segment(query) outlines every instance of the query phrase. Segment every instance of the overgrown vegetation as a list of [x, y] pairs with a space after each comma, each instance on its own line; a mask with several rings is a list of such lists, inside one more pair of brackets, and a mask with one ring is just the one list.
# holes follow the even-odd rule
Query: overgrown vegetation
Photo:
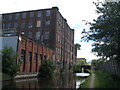
[[[20, 68], [20, 65], [18, 64], [16, 64], [16, 57], [17, 57], [15, 53], [14, 52], [13, 48], [12, 47], [8, 47], [6, 45], [2, 51], [2, 73], [5, 73], [3, 74], [3, 78], [4, 80], [6, 75], [7, 76], [11, 79], [13, 79], [15, 75], [16, 75]], [[5, 76], [4, 77], [4, 75], [5, 75]]]
[[56, 67], [52, 60], [48, 59], [49, 60], [44, 60], [46, 61], [42, 64], [41, 65], [40, 67], [38, 76], [41, 77], [48, 77], [46, 78], [51, 77], [52, 77], [54, 73]]
[[74, 70], [73, 71], [74, 73], [81, 72], [81, 65], [80, 64], [76, 64], [75, 66], [74, 64]]
[[81, 84], [79, 89], [77, 90], [80, 90], [82, 88], [89, 88], [90, 83], [91, 79], [91, 75], [88, 77], [86, 78], [88, 79], [84, 80], [86, 81]]
[[[94, 71], [95, 75], [94, 88], [120, 88], [120, 78], [111, 74], [111, 73], [100, 70], [96, 70]], [[90, 83], [91, 79], [91, 76], [89, 76], [85, 81], [85, 82], [81, 84], [79, 89], [82, 88], [89, 88]]]
[[120, 88], [120, 78], [118, 78], [118, 77], [111, 74], [112, 73], [110, 73], [104, 71], [98, 70], [96, 71], [95, 72], [95, 80], [94, 87], [97, 88]]

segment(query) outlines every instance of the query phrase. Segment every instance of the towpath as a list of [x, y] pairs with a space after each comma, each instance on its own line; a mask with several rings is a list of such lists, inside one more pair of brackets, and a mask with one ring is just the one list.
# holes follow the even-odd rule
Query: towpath
[[94, 88], [95, 75], [92, 69], [91, 81], [90, 82], [89, 88]]

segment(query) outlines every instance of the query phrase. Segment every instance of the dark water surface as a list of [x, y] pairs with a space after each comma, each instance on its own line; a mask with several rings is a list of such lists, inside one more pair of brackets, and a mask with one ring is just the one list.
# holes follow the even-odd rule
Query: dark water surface
[[56, 74], [51, 78], [50, 79], [44, 78], [39, 78], [41, 79], [35, 78], [23, 79], [19, 79], [12, 81], [6, 81], [2, 82], [2, 85], [3, 89], [6, 88], [22, 88], [20, 89], [25, 88], [78, 88], [79, 86], [85, 79], [79, 78], [81, 77], [76, 77], [75, 74], [71, 73], [64, 73], [62, 74]]

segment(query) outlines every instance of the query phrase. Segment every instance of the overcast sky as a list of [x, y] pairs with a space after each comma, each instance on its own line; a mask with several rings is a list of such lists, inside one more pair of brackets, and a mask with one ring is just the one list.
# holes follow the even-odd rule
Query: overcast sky
[[[50, 8], [54, 6], [56, 6], [60, 9], [59, 10], [63, 16], [65, 18], [66, 18], [69, 25], [72, 29], [75, 29], [75, 43], [78, 43], [82, 45], [81, 50], [79, 50], [77, 55], [79, 59], [80, 58], [85, 58], [88, 60], [86, 61], [91, 61], [93, 59], [98, 58], [92, 53], [91, 52], [91, 48], [92, 50], [91, 43], [81, 42], [80, 43], [81, 39], [81, 31], [84, 29], [89, 29], [89, 27], [83, 22], [81, 21], [84, 20], [91, 21], [96, 18], [97, 18], [97, 14], [95, 12], [96, 9], [94, 4], [91, 2], [97, 2], [97, 0], [0, 0], [0, 14], [5, 13], [14, 12], [30, 10], [42, 9], [46, 8]], [[103, 1], [101, 0], [100, 0], [98, 1]]]

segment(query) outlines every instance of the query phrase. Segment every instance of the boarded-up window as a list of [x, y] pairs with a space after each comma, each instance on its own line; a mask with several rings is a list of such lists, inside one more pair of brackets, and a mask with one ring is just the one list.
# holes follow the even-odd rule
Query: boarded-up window
[[41, 21], [39, 19], [37, 22], [37, 27], [41, 27]]

